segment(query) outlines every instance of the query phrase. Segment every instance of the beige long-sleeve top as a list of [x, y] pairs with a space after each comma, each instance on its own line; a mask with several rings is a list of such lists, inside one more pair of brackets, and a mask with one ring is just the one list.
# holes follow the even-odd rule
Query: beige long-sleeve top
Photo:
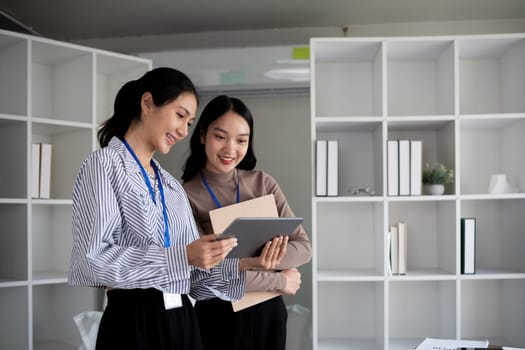
[[[295, 216], [288, 204], [284, 194], [273, 177], [262, 171], [235, 170], [225, 174], [215, 174], [203, 170], [203, 175], [222, 207], [236, 203], [237, 180], [239, 182], [240, 202], [270, 194], [274, 195], [279, 217], [291, 217]], [[201, 235], [212, 233], [209, 211], [218, 208], [202, 180], [199, 174], [182, 185], [186, 191]], [[302, 225], [300, 225], [290, 237], [286, 253], [276, 270], [283, 270], [297, 267], [309, 261], [312, 254], [311, 243]], [[278, 272], [259, 271], [247, 271], [246, 278], [246, 292], [263, 291], [280, 291], [285, 288], [286, 282], [284, 275]]]

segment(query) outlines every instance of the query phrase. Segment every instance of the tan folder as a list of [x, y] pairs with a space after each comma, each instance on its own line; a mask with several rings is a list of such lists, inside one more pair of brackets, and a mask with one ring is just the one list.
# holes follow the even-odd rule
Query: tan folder
[[[227, 206], [212, 210], [209, 213], [213, 232], [218, 234], [222, 233], [227, 226], [235, 219], [239, 217], [278, 217], [278, 213], [273, 194], [263, 196]], [[236, 312], [265, 301], [278, 296], [282, 293], [276, 292], [251, 292], [245, 294], [243, 298], [238, 301], [232, 302], [233, 311]]]

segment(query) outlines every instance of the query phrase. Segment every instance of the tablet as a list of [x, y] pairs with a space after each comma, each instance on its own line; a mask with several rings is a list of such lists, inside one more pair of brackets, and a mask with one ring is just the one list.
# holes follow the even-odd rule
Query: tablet
[[277, 236], [290, 235], [305, 219], [298, 217], [243, 217], [235, 219], [223, 232], [222, 235], [219, 235], [218, 239], [224, 239], [234, 235], [237, 239], [238, 246], [229, 253], [228, 258], [236, 258], [258, 256], [265, 243]]

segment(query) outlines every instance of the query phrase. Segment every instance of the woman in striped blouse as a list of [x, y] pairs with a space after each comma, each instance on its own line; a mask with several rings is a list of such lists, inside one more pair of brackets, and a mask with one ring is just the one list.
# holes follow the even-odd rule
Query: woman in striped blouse
[[[108, 300], [100, 325], [97, 340], [97, 349], [152, 349], [202, 349], [200, 332], [188, 294], [197, 299], [217, 297], [233, 300], [241, 298], [245, 288], [245, 269], [257, 266], [240, 266], [239, 261], [224, 260], [225, 256], [237, 245], [236, 239], [216, 240], [214, 236], [199, 236], [187, 197], [182, 187], [153, 157], [155, 152], [167, 154], [173, 145], [187, 136], [188, 128], [194, 120], [198, 102], [195, 87], [185, 74], [170, 68], [158, 68], [148, 72], [139, 79], [126, 83], [119, 91], [115, 99], [113, 116], [104, 123], [98, 133], [101, 149], [94, 152], [82, 163], [74, 185], [72, 210], [73, 238], [69, 283], [74, 285], [106, 288]], [[264, 251], [262, 261], [275, 252], [275, 248]]]

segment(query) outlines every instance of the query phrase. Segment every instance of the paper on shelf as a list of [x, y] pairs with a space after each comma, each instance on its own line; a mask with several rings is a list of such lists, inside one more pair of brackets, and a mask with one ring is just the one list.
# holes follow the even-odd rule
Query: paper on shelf
[[418, 345], [415, 350], [455, 350], [458, 348], [465, 347], [488, 348], [489, 343], [488, 340], [479, 341], [469, 340], [440, 339], [432, 338], [427, 337], [422, 343]]

